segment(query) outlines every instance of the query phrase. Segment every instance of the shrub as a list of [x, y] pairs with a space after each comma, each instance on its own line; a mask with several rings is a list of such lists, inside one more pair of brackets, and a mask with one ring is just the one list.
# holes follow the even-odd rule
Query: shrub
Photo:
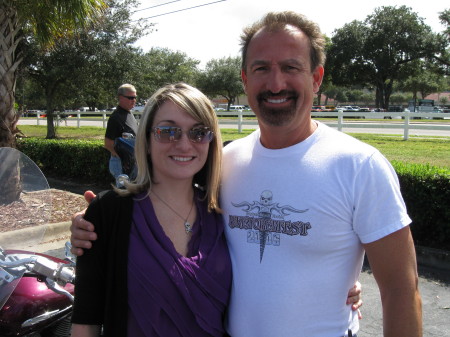
[[18, 140], [18, 149], [30, 157], [41, 169], [46, 175], [72, 179], [76, 181], [82, 181], [86, 183], [109, 183], [113, 180], [108, 168], [109, 152], [103, 148], [103, 140], [57, 139], [50, 139], [26, 138]]
[[450, 244], [450, 209], [449, 205], [450, 195], [450, 175], [449, 170], [435, 167], [430, 165], [408, 164], [393, 161], [393, 165], [399, 177], [401, 189], [410, 216], [413, 221], [411, 227], [414, 240], [417, 245], [449, 250]]

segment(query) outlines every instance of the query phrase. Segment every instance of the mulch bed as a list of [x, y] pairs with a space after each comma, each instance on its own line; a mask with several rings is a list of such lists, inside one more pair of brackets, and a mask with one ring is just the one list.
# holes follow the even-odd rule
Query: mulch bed
[[46, 224], [70, 221], [73, 214], [86, 208], [87, 204], [83, 196], [61, 190], [51, 189], [46, 191], [30, 192], [21, 194], [20, 200], [14, 202], [6, 205], [0, 205], [0, 233]]

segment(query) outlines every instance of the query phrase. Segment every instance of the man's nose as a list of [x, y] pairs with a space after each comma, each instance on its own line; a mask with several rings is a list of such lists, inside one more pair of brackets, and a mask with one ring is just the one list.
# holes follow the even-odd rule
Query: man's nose
[[285, 78], [283, 73], [280, 69], [274, 68], [270, 71], [268, 78], [266, 86], [268, 91], [272, 92], [273, 93], [277, 93], [285, 89], [286, 89], [286, 83]]

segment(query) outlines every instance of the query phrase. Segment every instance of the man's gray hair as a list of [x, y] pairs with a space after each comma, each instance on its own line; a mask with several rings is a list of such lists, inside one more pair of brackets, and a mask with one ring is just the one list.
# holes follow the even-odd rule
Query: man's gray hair
[[130, 84], [122, 84], [118, 89], [118, 96], [123, 95], [124, 95], [128, 92], [132, 92], [136, 93], [136, 90], [134, 86]]
[[242, 71], [246, 71], [247, 62], [246, 58], [249, 44], [256, 33], [262, 29], [265, 28], [272, 32], [283, 30], [287, 26], [292, 26], [297, 28], [309, 37], [311, 50], [310, 52], [311, 70], [312, 72], [317, 66], [325, 64], [326, 57], [325, 52], [325, 39], [318, 25], [314, 22], [310, 20], [304, 15], [291, 11], [284, 11], [282, 12], [270, 12], [263, 17], [262, 19], [247, 27], [243, 31], [241, 38], [242, 66]]

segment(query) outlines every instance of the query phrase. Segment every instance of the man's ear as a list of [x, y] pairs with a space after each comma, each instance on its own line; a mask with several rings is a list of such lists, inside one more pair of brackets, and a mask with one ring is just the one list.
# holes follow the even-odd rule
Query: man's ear
[[313, 77], [313, 87], [314, 93], [316, 93], [318, 92], [322, 82], [324, 74], [324, 67], [320, 65], [318, 66], [317, 66], [312, 75]]
[[247, 77], [244, 69], [241, 69], [241, 77], [243, 85], [244, 91], [246, 94], [247, 78]]

